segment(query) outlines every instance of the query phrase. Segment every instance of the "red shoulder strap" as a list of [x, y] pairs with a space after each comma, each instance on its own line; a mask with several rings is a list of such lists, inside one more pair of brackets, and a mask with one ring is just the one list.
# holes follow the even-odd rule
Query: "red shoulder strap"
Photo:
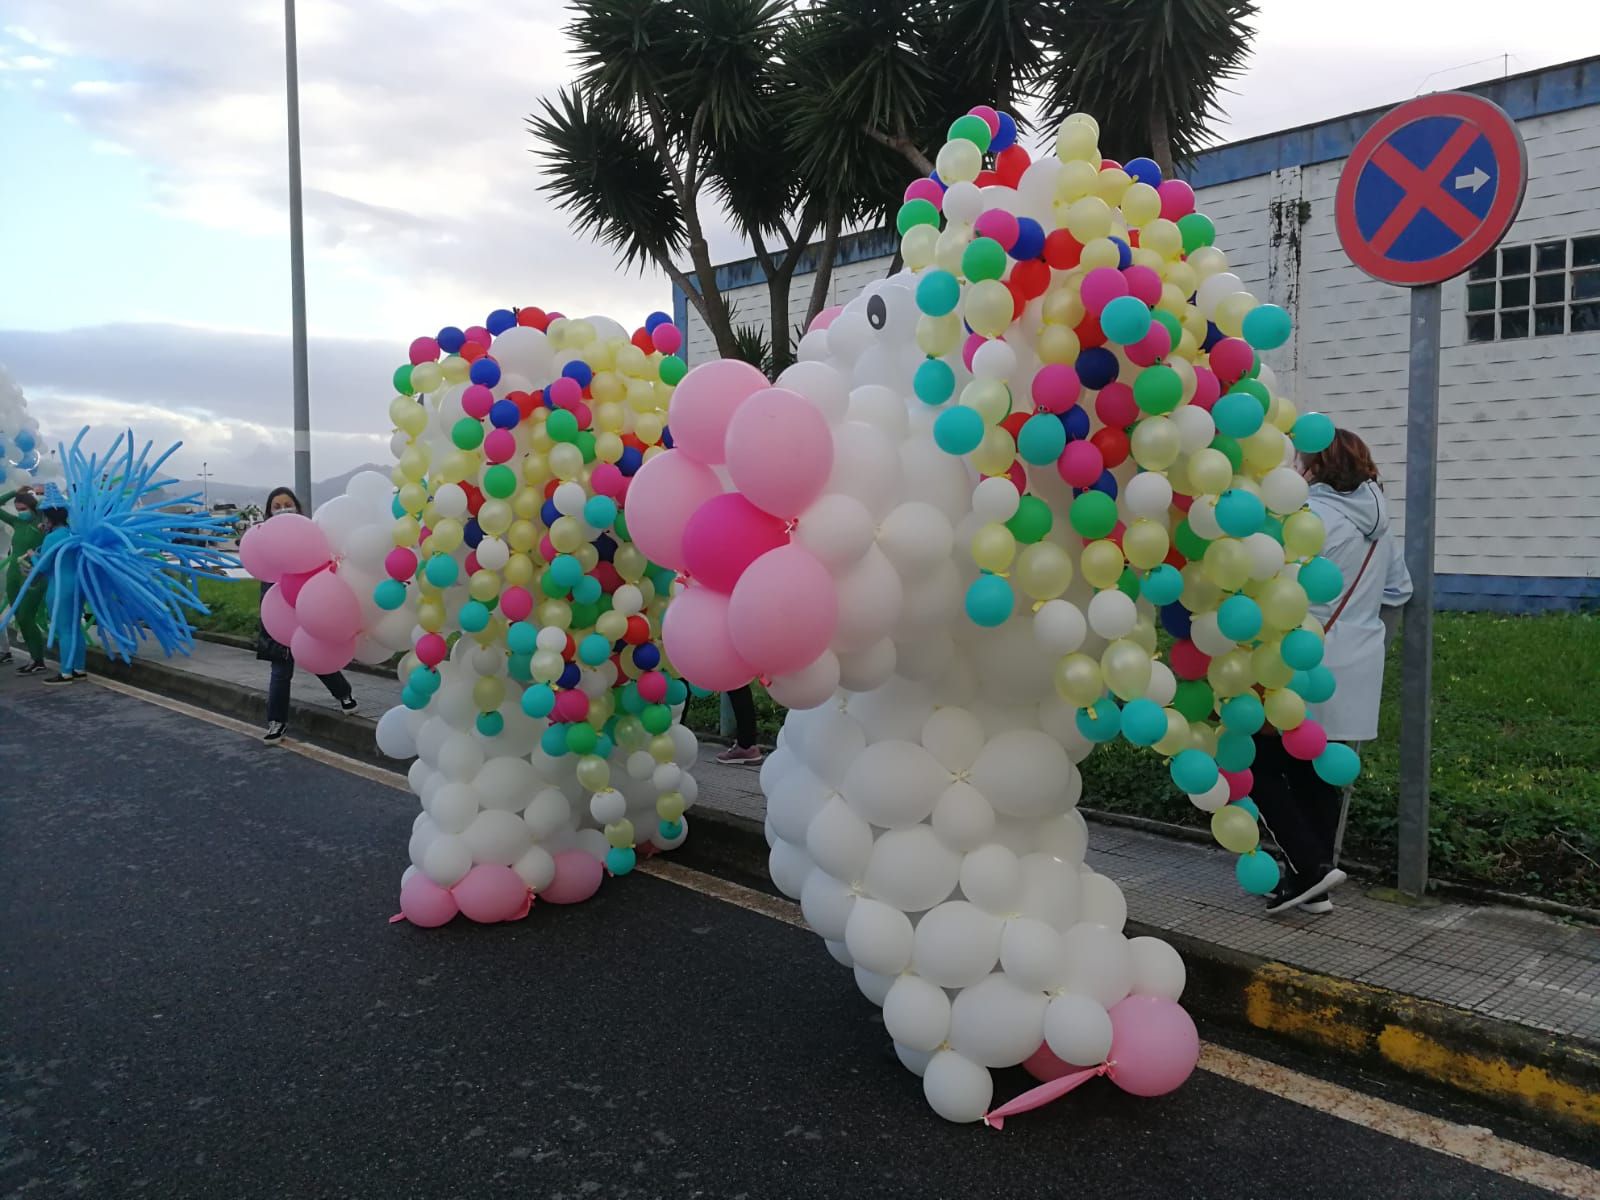
[[1339, 618], [1357, 587], [1373, 557], [1379, 543], [1377, 539], [1368, 545], [1370, 546], [1355, 578], [1324, 626], [1324, 633], [1330, 632]]

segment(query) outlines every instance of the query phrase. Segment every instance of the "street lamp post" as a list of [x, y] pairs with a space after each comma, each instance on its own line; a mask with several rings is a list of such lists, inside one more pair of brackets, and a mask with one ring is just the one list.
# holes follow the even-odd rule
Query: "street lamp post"
[[210, 513], [209, 498], [209, 476], [208, 463], [203, 461], [202, 466], [203, 505], [207, 513]]
[[294, 471], [296, 493], [307, 507], [312, 507], [308, 372], [303, 239], [296, 33], [294, 0], [285, 0], [286, 80], [288, 127], [288, 156], [293, 357], [293, 389]]

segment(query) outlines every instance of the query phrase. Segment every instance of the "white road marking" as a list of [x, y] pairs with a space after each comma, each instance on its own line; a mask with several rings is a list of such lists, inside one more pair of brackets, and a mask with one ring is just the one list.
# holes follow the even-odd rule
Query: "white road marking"
[[[1485, 1127], [1466, 1125], [1429, 1115], [1283, 1066], [1210, 1043], [1202, 1043], [1199, 1069], [1270, 1095], [1574, 1200], [1593, 1200], [1600, 1195], [1600, 1170], [1501, 1138]], [[658, 857], [639, 863], [639, 872], [794, 927], [809, 928], [795, 903]], [[316, 762], [410, 793], [405, 776], [307, 743], [285, 740], [282, 747]], [[243, 735], [259, 737], [254, 726], [118, 682], [94, 677], [99, 686]]]

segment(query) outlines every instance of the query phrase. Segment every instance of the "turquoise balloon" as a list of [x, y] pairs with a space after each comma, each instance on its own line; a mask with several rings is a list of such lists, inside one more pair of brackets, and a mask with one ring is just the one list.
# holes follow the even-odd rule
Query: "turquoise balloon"
[[526, 715], [534, 719], [546, 718], [553, 710], [555, 703], [555, 695], [553, 689], [546, 684], [540, 683], [526, 689], [522, 694], [521, 707]]
[[406, 687], [423, 696], [430, 696], [436, 692], [441, 685], [442, 680], [437, 671], [431, 668], [423, 666], [418, 666], [412, 670], [406, 681]]
[[1327, 415], [1319, 413], [1307, 413], [1298, 417], [1294, 424], [1291, 436], [1296, 449], [1304, 454], [1314, 454], [1326, 449], [1332, 444], [1335, 433], [1334, 423]]
[[1254, 640], [1261, 630], [1263, 618], [1259, 605], [1248, 596], [1234, 595], [1225, 600], [1219, 608], [1217, 616], [1219, 630], [1229, 639], [1242, 643]]
[[1242, 889], [1251, 895], [1268, 895], [1280, 882], [1281, 872], [1278, 863], [1266, 852], [1258, 850], [1238, 857], [1235, 869], [1236, 879]]
[[401, 699], [404, 706], [410, 710], [417, 711], [427, 707], [430, 697], [416, 692], [408, 687], [403, 689]]
[[663, 839], [670, 840], [677, 838], [682, 832], [683, 827], [680, 821], [670, 821], [662, 820], [657, 827]]
[[671, 705], [683, 704], [687, 700], [689, 693], [689, 687], [681, 679], [669, 679], [667, 691], [667, 703]]
[[584, 578], [584, 570], [579, 560], [572, 555], [558, 554], [551, 564], [549, 569], [551, 576], [562, 588], [570, 590]]
[[606, 865], [611, 874], [615, 876], [625, 875], [632, 871], [636, 864], [636, 852], [631, 848], [623, 848], [613, 847], [607, 851], [606, 860]]
[[1344, 586], [1342, 570], [1330, 560], [1319, 556], [1311, 559], [1301, 566], [1297, 578], [1308, 599], [1315, 604], [1331, 603], [1342, 594]]
[[1342, 743], [1330, 742], [1324, 750], [1313, 762], [1314, 770], [1323, 781], [1335, 787], [1343, 788], [1354, 782], [1360, 771], [1359, 755], [1349, 746]]
[[1296, 672], [1288, 686], [1297, 693], [1309, 704], [1317, 704], [1324, 703], [1334, 695], [1336, 688], [1336, 681], [1332, 672], [1326, 667], [1319, 665], [1309, 670]]
[[913, 381], [914, 392], [923, 403], [936, 407], [948, 401], [954, 393], [956, 381], [954, 370], [942, 359], [928, 358], [916, 370]]
[[968, 616], [977, 624], [984, 627], [994, 627], [1000, 625], [1012, 615], [1015, 603], [1014, 593], [1006, 580], [991, 574], [982, 574], [970, 585], [965, 602]]
[[600, 734], [596, 740], [596, 744], [593, 754], [603, 759], [608, 758], [615, 748], [615, 741], [608, 734]]
[[581, 640], [578, 650], [578, 657], [587, 666], [598, 666], [611, 656], [612, 644], [601, 634], [590, 634]]
[[1254, 494], [1243, 489], [1231, 488], [1219, 497], [1215, 512], [1218, 524], [1228, 536], [1243, 538], [1259, 531], [1267, 514], [1263, 502]]
[[386, 579], [376, 585], [373, 597], [374, 603], [383, 611], [393, 611], [404, 604], [406, 596], [405, 585], [396, 580]]
[[1324, 651], [1323, 640], [1311, 631], [1303, 629], [1296, 629], [1285, 635], [1281, 643], [1280, 654], [1286, 664], [1297, 671], [1309, 671], [1321, 663]]
[[[1265, 721], [1265, 710], [1261, 699], [1251, 692], [1231, 698], [1221, 707], [1220, 716], [1224, 727], [1231, 733], [1243, 735], [1248, 738], [1261, 729]], [[1230, 770], [1238, 769], [1224, 764], [1224, 768]]]
[[471, 600], [462, 606], [458, 618], [459, 623], [462, 630], [469, 633], [475, 633], [480, 632], [487, 627], [490, 617], [489, 609], [482, 602]]
[[592, 576], [587, 575], [577, 581], [572, 590], [574, 600], [580, 604], [593, 604], [598, 601], [603, 591], [600, 581]]
[[1161, 707], [1149, 699], [1137, 698], [1130, 701], [1123, 707], [1121, 717], [1121, 734], [1130, 743], [1139, 746], [1153, 746], [1165, 736], [1167, 729], [1167, 716]]
[[1100, 325], [1107, 338], [1123, 345], [1129, 345], [1139, 341], [1148, 334], [1153, 320], [1150, 308], [1136, 297], [1129, 295], [1115, 298], [1105, 305], [1100, 316]]
[[622, 688], [620, 695], [620, 704], [624, 712], [631, 715], [637, 715], [643, 712], [646, 705], [635, 682], [631, 681]]
[[446, 554], [435, 554], [429, 558], [424, 568], [424, 574], [430, 584], [441, 589], [449, 587], [455, 583], [459, 575], [459, 567], [455, 560]]
[[513, 655], [531, 655], [537, 648], [537, 628], [526, 621], [519, 621], [511, 624], [507, 631], [507, 648]]
[[1091, 708], [1082, 708], [1077, 711], [1075, 719], [1078, 730], [1087, 740], [1097, 743], [1107, 743], [1114, 740], [1121, 732], [1121, 713], [1114, 700], [1107, 697]]
[[1042, 466], [1055, 462], [1060, 456], [1065, 447], [1067, 439], [1065, 426], [1060, 419], [1049, 413], [1038, 413], [1023, 424], [1018, 437], [1018, 451], [1023, 460], [1031, 465]]
[[917, 285], [916, 298], [919, 309], [925, 314], [936, 317], [947, 315], [955, 309], [960, 300], [961, 293], [960, 284], [954, 275], [942, 269], [925, 272]]
[[609, 497], [596, 495], [588, 499], [584, 507], [584, 520], [591, 526], [597, 529], [606, 529], [614, 522], [619, 508], [615, 501]]
[[986, 431], [982, 417], [974, 408], [958, 406], [941, 412], [935, 423], [934, 432], [935, 440], [941, 450], [949, 454], [958, 456], [970, 453], [980, 445]]
[[531, 654], [509, 654], [508, 659], [508, 674], [514, 680], [521, 683], [528, 683], [532, 681], [531, 668]]
[[1289, 314], [1279, 306], [1264, 303], [1251, 311], [1243, 318], [1242, 331], [1244, 339], [1250, 346], [1258, 350], [1270, 350], [1278, 348], [1287, 342], [1292, 332], [1293, 325]]
[[1179, 571], [1170, 564], [1161, 564], [1150, 571], [1141, 582], [1140, 589], [1143, 596], [1154, 605], [1162, 607], [1177, 601], [1181, 596], [1183, 588], [1183, 580]]
[[555, 758], [564, 756], [567, 752], [567, 725], [559, 723], [550, 725], [541, 736], [541, 749], [549, 756]]
[[1247, 438], [1259, 430], [1264, 422], [1265, 416], [1257, 399], [1247, 393], [1231, 392], [1217, 400], [1212, 409], [1212, 416], [1218, 431], [1234, 439]]
[[1237, 772], [1249, 768], [1255, 760], [1255, 746], [1252, 736], [1228, 730], [1219, 736], [1216, 758], [1217, 767], [1230, 772]]
[[505, 723], [503, 715], [497, 711], [479, 713], [475, 721], [475, 727], [480, 734], [486, 737], [492, 737], [497, 736], [503, 731]]
[[1174, 784], [1182, 791], [1189, 794], [1196, 794], [1205, 792], [1215, 785], [1219, 776], [1218, 764], [1210, 755], [1201, 750], [1189, 749], [1181, 752], [1173, 758], [1169, 771]]
[[1248, 796], [1232, 802], [1243, 810], [1248, 812], [1259, 823], [1261, 815], [1258, 807], [1252, 799]]

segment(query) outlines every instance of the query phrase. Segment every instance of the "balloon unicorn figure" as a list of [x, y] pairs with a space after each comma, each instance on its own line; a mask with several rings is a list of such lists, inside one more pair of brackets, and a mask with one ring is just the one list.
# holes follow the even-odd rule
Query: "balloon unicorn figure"
[[[1126, 904], [1116, 883], [1086, 866], [1079, 765], [1098, 743], [1122, 736], [1168, 757], [1176, 786], [1208, 813], [1250, 891], [1276, 883], [1248, 801], [1254, 735], [1268, 718], [1333, 782], [1351, 778], [1354, 765], [1309, 727], [1305, 704], [1330, 688], [1308, 603], [1339, 591], [1292, 457], [1332, 436], [1326, 417], [1297, 414], [1257, 355], [1288, 338], [1286, 314], [1256, 302], [1231, 273], [1186, 183], [1162, 180], [1153, 162], [1103, 162], [1093, 119], [1077, 114], [1062, 124], [1055, 151], [1035, 162], [1016, 144], [1014, 121], [983, 107], [955, 122], [933, 177], [912, 183], [899, 217], [906, 268], [816, 323], [774, 385], [740, 362], [696, 366], [671, 398], [673, 449], [646, 462], [631, 491], [638, 548], [688, 577], [664, 618], [670, 662], [693, 684], [722, 690], [761, 676], [791, 712], [762, 775], [772, 876], [876, 1005], [903, 1064], [922, 1077], [927, 1102], [946, 1120], [1001, 1122], [1103, 1073], [1131, 1093], [1156, 1096], [1181, 1084], [1199, 1055], [1194, 1025], [1179, 1005], [1186, 970], [1166, 942], [1125, 936]], [[996, 1108], [990, 1070], [1023, 1064], [1044, 1084]], [[1162, 662], [1157, 624], [1177, 640]]]

